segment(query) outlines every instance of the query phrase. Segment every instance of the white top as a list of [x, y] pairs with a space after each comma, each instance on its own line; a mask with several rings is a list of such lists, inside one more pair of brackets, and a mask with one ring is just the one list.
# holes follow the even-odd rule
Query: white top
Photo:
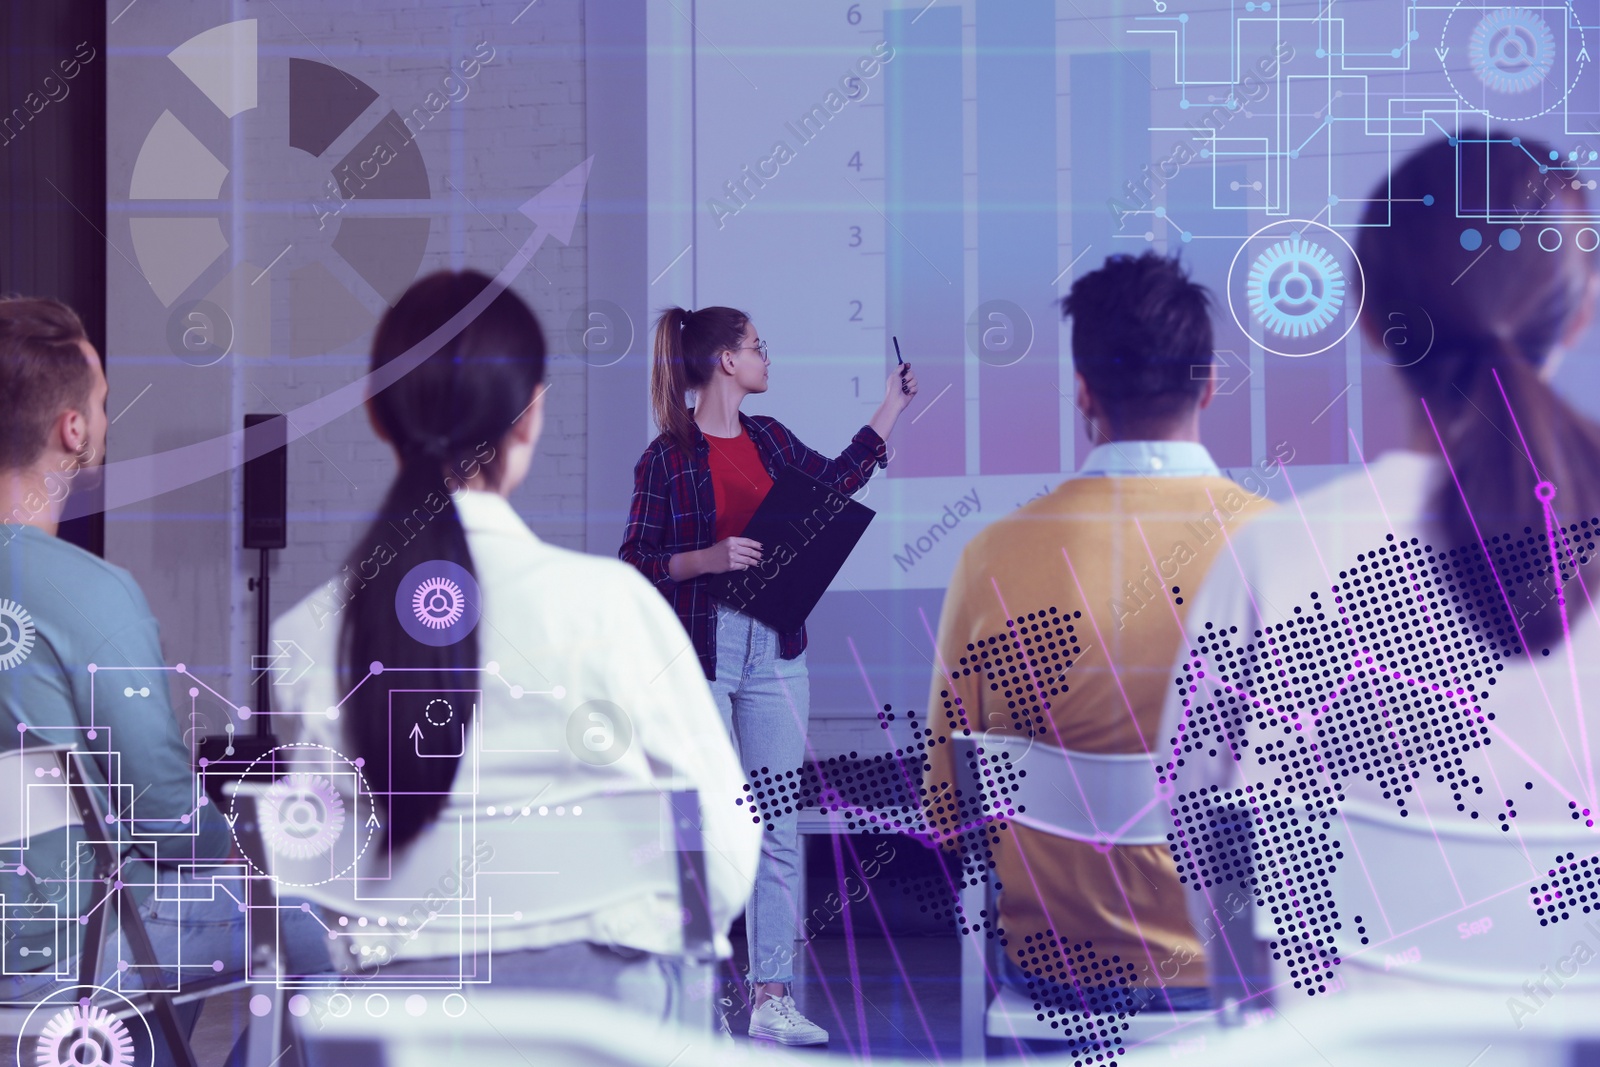
[[[1392, 451], [1363, 469], [1338, 478], [1252, 520], [1220, 553], [1187, 614], [1188, 640], [1173, 675], [1182, 676], [1188, 652], [1207, 623], [1238, 626], [1238, 643], [1253, 643], [1255, 630], [1313, 610], [1313, 592], [1331, 620], [1339, 617], [1332, 590], [1342, 571], [1360, 566], [1357, 556], [1412, 537], [1440, 552], [1450, 547], [1424, 515], [1439, 480], [1449, 475], [1441, 459], [1410, 451]], [[1488, 724], [1493, 743], [1472, 753], [1485, 758], [1505, 792], [1491, 797], [1491, 785], [1479, 799], [1480, 817], [1494, 821], [1508, 797], [1514, 800], [1520, 823], [1551, 820], [1570, 826], [1568, 799], [1595, 810], [1591, 765], [1584, 757], [1584, 737], [1592, 753], [1600, 756], [1600, 632], [1595, 613], [1580, 591], [1568, 600], [1573, 640], [1566, 646], [1500, 659], [1505, 668], [1472, 680], [1494, 720]], [[1227, 787], [1244, 781], [1251, 768], [1266, 774], [1255, 760], [1219, 760], [1208, 768], [1191, 755], [1177, 782], [1180, 793], [1202, 779]], [[1346, 798], [1399, 812], [1392, 801], [1359, 773], [1344, 777]], [[1413, 785], [1436, 818], [1454, 807], [1431, 778]], [[1175, 685], [1164, 709], [1162, 740], [1175, 737], [1184, 708]], [[1443, 646], [1417, 664], [1443, 668]], [[1355, 650], [1347, 633], [1342, 649], [1353, 661]], [[1402, 668], [1397, 656], [1388, 667]], [[1417, 815], [1418, 800], [1407, 803]], [[1580, 516], [1560, 516], [1568, 524]]]
[[[481, 664], [498, 666], [479, 675], [483, 701], [464, 739], [465, 753], [441, 817], [406, 848], [409, 854], [451, 853], [463, 828], [489, 816], [514, 816], [523, 810], [572, 805], [601, 794], [691, 788], [699, 792], [717, 951], [730, 954], [726, 931], [751, 894], [762, 831], [736, 803], [746, 783], [690, 641], [668, 604], [632, 566], [550, 545], [536, 537], [502, 496], [467, 490], [456, 495], [483, 603], [476, 631]], [[497, 952], [587, 940], [670, 955], [682, 949], [676, 894], [643, 885], [638, 895], [553, 922], [519, 922], [519, 893], [535, 895], [539, 856], [508, 856], [503, 849], [476, 871], [476, 900], [493, 902], [490, 947]], [[340, 602], [324, 587], [276, 620], [271, 638], [298, 644], [316, 665], [291, 685], [274, 687], [276, 733], [285, 740], [317, 743], [350, 754], [342, 722], [326, 713], [346, 696], [334, 688], [340, 616], [328, 611]], [[599, 767], [577, 759], [569, 742], [569, 716], [594, 699], [613, 702], [631, 719], [633, 742], [616, 762]], [[400, 856], [386, 897], [440, 896], [440, 870], [406, 862]], [[456, 955], [462, 944], [462, 931], [436, 924], [404, 942], [400, 955], [421, 958]], [[626, 881], [635, 858], [614, 856], [617, 880]]]
[[[1426, 513], [1437, 486], [1450, 475], [1441, 458], [1416, 452], [1396, 451], [1255, 518], [1223, 547], [1186, 616], [1186, 640], [1172, 675], [1191, 682], [1168, 689], [1157, 766], [1177, 757], [1183, 740], [1205, 742], [1180, 756], [1174, 803], [1209, 784], [1232, 790], [1247, 783], [1306, 796], [1306, 786], [1331, 782], [1330, 769], [1342, 763], [1340, 810], [1365, 810], [1416, 832], [1418, 852], [1345, 859], [1352, 872], [1386, 863], [1408, 870], [1437, 857], [1434, 832], [1499, 831], [1502, 814], [1516, 810], [1503, 837], [1505, 884], [1516, 887], [1544, 876], [1553, 850], [1534, 840], [1555, 834], [1594, 837], [1568, 805], [1596, 810], [1592, 754], [1600, 754], [1600, 633], [1595, 610], [1575, 584], [1570, 599], [1571, 641], [1511, 656], [1515, 635], [1501, 641], [1498, 662], [1490, 660], [1483, 637], [1470, 633], [1470, 604], [1450, 601], [1458, 586], [1424, 585], [1433, 564], [1401, 555], [1412, 536], [1441, 556], [1450, 547]], [[1193, 672], [1190, 656], [1210, 623], [1214, 633], [1234, 626], [1233, 649], [1263, 642], [1256, 630], [1320, 612], [1331, 625], [1313, 649], [1302, 628], [1276, 631], [1277, 663], [1240, 680], [1234, 660], [1202, 654], [1204, 678]], [[1252, 698], [1271, 708], [1235, 738], [1242, 759], [1233, 759], [1227, 743], [1190, 726], [1184, 698], [1197, 700], [1197, 715], [1229, 683], [1250, 687]], [[1488, 746], [1460, 745], [1461, 772], [1482, 787], [1464, 786], [1460, 811], [1451, 788], [1437, 780], [1429, 728], [1458, 714], [1483, 715]], [[1461, 906], [1449, 879], [1417, 878], [1413, 893], [1427, 899], [1432, 921]], [[1403, 748], [1418, 774], [1399, 789], [1367, 776]], [[1263, 746], [1283, 752], [1320, 750], [1301, 782], [1283, 762], [1260, 762]], [[1469, 685], [1478, 699], [1418, 701], [1418, 691], [1464, 693]], [[1491, 581], [1492, 628], [1507, 617], [1498, 591]], [[1208, 915], [1201, 893], [1191, 893], [1191, 915], [1198, 924]], [[1426, 707], [1432, 725], [1403, 718]], [[1481, 562], [1481, 548], [1470, 546], [1466, 562]], [[1369, 730], [1364, 747], [1351, 741], [1363, 726]], [[1344, 948], [1357, 940], [1346, 930]], [[1582, 516], [1561, 514], [1568, 525]], [[1370, 555], [1393, 544], [1400, 550]]]

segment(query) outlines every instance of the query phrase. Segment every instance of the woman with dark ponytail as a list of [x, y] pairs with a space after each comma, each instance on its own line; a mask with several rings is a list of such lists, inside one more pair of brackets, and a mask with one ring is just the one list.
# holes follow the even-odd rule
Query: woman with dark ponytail
[[[662, 1016], [676, 997], [676, 970], [667, 958], [682, 951], [676, 887], [638, 883], [630, 857], [616, 856], [618, 891], [604, 900], [571, 900], [555, 916], [522, 873], [537, 867], [537, 836], [535, 824], [479, 823], [485, 815], [554, 811], [604, 792], [653, 792], [687, 779], [704, 796], [712, 915], [722, 936], [750, 893], [759, 832], [718, 799], [736, 796], [744, 782], [703, 677], [692, 664], [673, 664], [685, 638], [676, 620], [636, 572], [620, 563], [546, 545], [525, 525], [506, 499], [527, 475], [544, 419], [545, 339], [533, 312], [510, 290], [487, 296], [491, 279], [472, 271], [434, 274], [415, 282], [380, 322], [372, 346], [373, 379], [419, 349], [432, 353], [369, 398], [372, 429], [397, 455], [398, 473], [340, 575], [277, 620], [273, 638], [298, 645], [317, 664], [279, 701], [280, 732], [335, 750], [360, 767], [383, 826], [360, 862], [386, 899], [424, 902], [393, 938], [361, 941], [362, 965], [420, 974], [491, 973], [497, 984], [592, 990]], [[464, 945], [481, 945], [479, 958], [458, 963]], [[538, 907], [519, 908], [519, 892], [535, 892]]]
[[[1401, 909], [1414, 931], [1461, 907], [1456, 887], [1430, 873], [1454, 844], [1507, 832], [1503, 883], [1472, 882], [1472, 899], [1527, 897], [1526, 880], [1543, 877], [1548, 855], [1530, 843], [1572, 833], [1597, 806], [1594, 757], [1600, 753], [1600, 572], [1593, 563], [1600, 534], [1600, 430], [1551, 387], [1551, 375], [1591, 322], [1600, 283], [1594, 252], [1578, 247], [1583, 230], [1562, 224], [1594, 217], [1575, 163], [1530, 138], [1467, 132], [1420, 148], [1373, 189], [1355, 238], [1351, 308], [1360, 300], [1360, 336], [1383, 363], [1365, 363], [1367, 402], [1393, 389], [1408, 413], [1405, 444], [1374, 458], [1350, 437], [1361, 468], [1308, 491], [1292, 466], [1283, 471], [1295, 502], [1255, 519], [1233, 538], [1190, 605], [1187, 637], [1164, 714], [1160, 751], [1178, 805], [1249, 785], [1323, 811], [1337, 798], [1346, 860], [1371, 871], [1419, 872]], [[1414, 950], [1435, 974], [1453, 971], [1453, 926], [1445, 922], [1441, 941]], [[1340, 972], [1347, 982], [1379, 985], [1389, 979], [1362, 968]], [[1216, 901], [1228, 891], [1221, 876], [1205, 883]], [[1303, 958], [1332, 960], [1331, 940]], [[1211, 922], [1194, 893], [1191, 919]], [[1306, 963], [1309, 986], [1330, 975]], [[1197, 844], [1193, 869], [1211, 879]], [[1390, 838], [1360, 827], [1401, 826]], [[1485, 944], [1487, 971], [1503, 948]], [[1391, 842], [1412, 836], [1409, 853]]]
[[[918, 389], [908, 363], [887, 380], [883, 402], [838, 458], [829, 459], [805, 446], [775, 418], [744, 415], [739, 409], [747, 395], [768, 391], [768, 350], [747, 313], [723, 306], [690, 311], [674, 307], [663, 312], [656, 323], [651, 387], [653, 411], [661, 432], [636, 464], [634, 493], [620, 557], [637, 568], [672, 604], [690, 638], [744, 766], [753, 774], [798, 772], [805, 761], [809, 700], [805, 628], [781, 634], [759, 621], [713, 601], [708, 589], [709, 575], [748, 568], [761, 561], [762, 545], [741, 533], [781, 469], [791, 466], [847, 494], [857, 491], [888, 458], [885, 440]], [[753, 898], [747, 913], [749, 979], [753, 986], [750, 1035], [792, 1045], [821, 1044], [828, 1034], [797, 1011], [790, 991], [800, 868], [795, 813], [777, 814], [763, 841]], [[697, 400], [691, 409], [685, 399], [691, 391]]]

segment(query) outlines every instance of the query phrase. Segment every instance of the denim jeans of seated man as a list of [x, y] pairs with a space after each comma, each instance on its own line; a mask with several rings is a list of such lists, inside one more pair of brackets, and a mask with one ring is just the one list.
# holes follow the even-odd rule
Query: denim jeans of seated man
[[[184, 986], [243, 974], [247, 954], [245, 916], [241, 908], [242, 882], [236, 878], [215, 882], [191, 870], [161, 869], [156, 890], [139, 907], [157, 958], [165, 965], [159, 975], [139, 975], [125, 937], [110, 916], [95, 983], [126, 991], [148, 988], [179, 989], [177, 961], [181, 961]], [[292, 976], [331, 972], [327, 931], [312, 907], [287, 898], [279, 899], [279, 944], [284, 972]], [[152, 1012], [146, 1012], [145, 1024], [130, 1020], [127, 1029], [134, 1042], [131, 1063], [167, 1067], [177, 1062]], [[0, 1002], [27, 1006], [73, 985], [45, 974], [0, 976]], [[204, 1002], [196, 1001], [175, 1007], [180, 1029], [191, 1034]], [[242, 1034], [229, 1057], [229, 1066], [242, 1063], [247, 1042]], [[120, 959], [130, 962], [130, 969], [116, 982]], [[70, 999], [57, 1001], [70, 1007]]]
[[[713, 696], [729, 731], [743, 771], [779, 779], [793, 771], [795, 783], [806, 756], [809, 710], [809, 679], [804, 652], [791, 661], [779, 657], [779, 635], [768, 625], [719, 603], [716, 607], [716, 679], [710, 683]], [[791, 804], [774, 810], [771, 796], [755, 807], [773, 824], [763, 835], [752, 897], [746, 911], [749, 981], [763, 983], [792, 983], [801, 861], [798, 843], [798, 815]], [[701, 804], [727, 802], [725, 798], [702, 798]]]
[[1062, 985], [1046, 978], [1031, 976], [1008, 955], [1003, 957], [999, 977], [1002, 985], [1049, 1008], [1068, 1013], [1166, 1012], [1202, 1011], [1210, 1008], [1210, 992], [1207, 987], [1177, 986], [1165, 987], [1123, 986], [1119, 987]]

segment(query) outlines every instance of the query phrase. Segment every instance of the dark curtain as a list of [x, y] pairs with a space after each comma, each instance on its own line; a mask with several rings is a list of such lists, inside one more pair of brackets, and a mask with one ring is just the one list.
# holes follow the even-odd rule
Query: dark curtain
[[[0, 293], [57, 297], [80, 314], [95, 348], [106, 358], [106, 52], [107, 8], [80, 0], [0, 0], [0, 185]], [[92, 515], [62, 523], [61, 536], [97, 554], [104, 554], [104, 515], [97, 507]], [[65, 79], [61, 63], [76, 64], [74, 77]]]

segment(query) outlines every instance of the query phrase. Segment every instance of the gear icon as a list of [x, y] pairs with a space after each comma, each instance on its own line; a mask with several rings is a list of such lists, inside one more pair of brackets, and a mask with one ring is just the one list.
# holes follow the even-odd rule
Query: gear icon
[[28, 657], [35, 640], [35, 628], [30, 614], [19, 604], [9, 599], [0, 598], [0, 670], [6, 670], [16, 666]]
[[1314, 334], [1330, 324], [1344, 303], [1345, 275], [1334, 256], [1321, 246], [1293, 233], [1289, 238], [1274, 245], [1256, 259], [1250, 270], [1247, 287], [1250, 308], [1259, 322], [1276, 334], [1298, 338]]
[[446, 629], [460, 621], [465, 613], [465, 598], [461, 587], [449, 579], [434, 577], [422, 583], [413, 594], [412, 606], [418, 621], [428, 628], [439, 630]]
[[37, 1067], [134, 1067], [134, 1041], [125, 1024], [103, 1008], [85, 1004], [62, 1010], [53, 1017], [41, 1032], [36, 1052]]
[[263, 836], [275, 853], [290, 859], [307, 859], [328, 851], [339, 838], [345, 824], [345, 806], [343, 800], [331, 782], [323, 776], [298, 773], [290, 775], [269, 787], [263, 800], [260, 812]]
[[1523, 93], [1538, 86], [1550, 72], [1555, 60], [1556, 40], [1549, 26], [1535, 11], [1521, 8], [1503, 8], [1486, 14], [1473, 30], [1469, 43], [1469, 59], [1476, 76], [1491, 90], [1507, 94]]

